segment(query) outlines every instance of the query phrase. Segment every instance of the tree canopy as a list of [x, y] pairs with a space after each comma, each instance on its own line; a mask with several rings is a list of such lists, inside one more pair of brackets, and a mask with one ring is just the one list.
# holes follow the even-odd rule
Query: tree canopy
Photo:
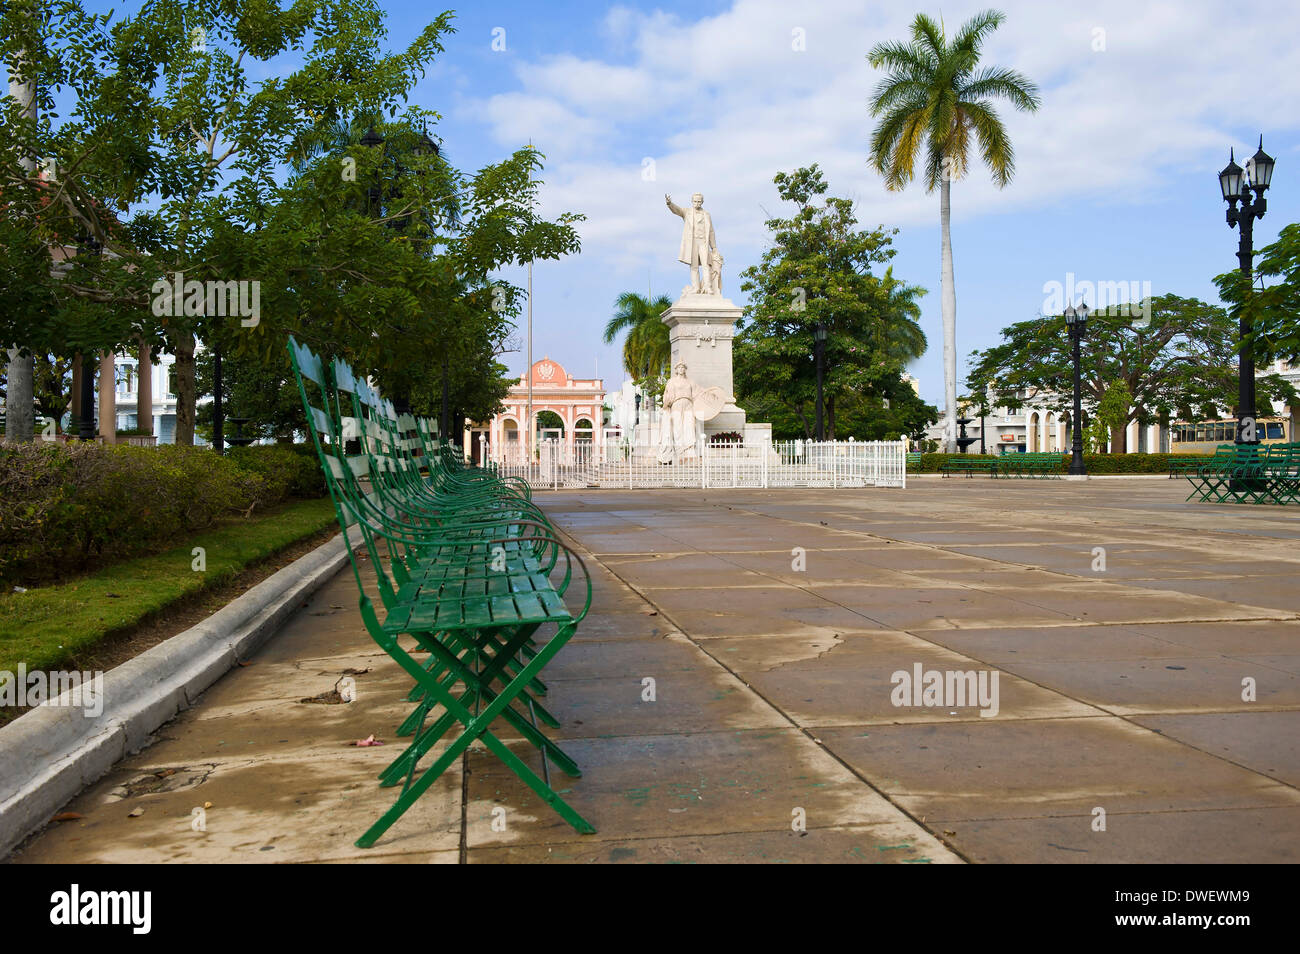
[[[20, 306], [0, 320], [0, 338], [23, 341], [42, 353], [94, 352], [148, 340], [176, 355], [177, 441], [191, 440], [195, 406], [194, 354], [196, 339], [259, 365], [268, 382], [285, 378], [284, 340], [291, 334], [376, 376], [387, 392], [426, 405], [430, 389], [440, 404], [444, 366], [453, 405], [463, 416], [489, 416], [506, 391], [497, 357], [507, 348], [522, 291], [493, 277], [504, 266], [578, 252], [574, 212], [548, 220], [537, 213], [541, 155], [526, 147], [469, 175], [450, 166], [429, 134], [439, 115], [405, 102], [453, 30], [449, 11], [435, 16], [404, 49], [386, 52], [384, 14], [376, 0], [298, 0], [286, 8], [263, 2], [151, 0], [126, 17], [85, 14], [77, 0], [54, 4], [17, 0], [0, 12], [6, 29], [0, 53], [29, 62], [40, 92], [36, 122], [7, 103], [0, 153], [8, 257], [18, 266], [24, 249], [40, 253]], [[209, 314], [210, 308], [159, 309], [158, 281], [180, 273], [186, 282], [256, 282], [260, 316]], [[65, 247], [83, 250], [56, 273], [50, 251]], [[286, 76], [259, 66], [287, 58], [300, 61]], [[53, 104], [66, 95], [73, 103], [70, 117], [59, 122]], [[33, 175], [19, 160], [40, 157], [44, 171]], [[267, 427], [282, 426], [268, 405]], [[36, 14], [39, 28], [29, 28], [22, 16]], [[22, 281], [17, 267], [2, 280]], [[247, 380], [262, 379], [244, 365]]]
[[771, 420], [776, 437], [813, 436], [816, 377], [813, 336], [819, 326], [826, 330], [824, 392], [827, 437], [891, 437], [920, 430], [937, 418], [937, 410], [915, 399], [915, 390], [902, 377], [906, 364], [924, 353], [926, 339], [917, 322], [922, 289], [897, 279], [887, 265], [893, 255], [890, 230], [860, 230], [851, 200], [832, 196], [818, 165], [775, 176], [779, 197], [795, 206], [794, 215], [767, 220], [772, 242], [759, 263], [743, 271], [741, 288], [751, 296], [735, 342], [735, 376], [739, 400], [751, 415]]
[[[1177, 418], [1195, 420], [1217, 417], [1219, 408], [1235, 408], [1237, 397], [1236, 347], [1239, 332], [1227, 309], [1168, 293], [1137, 304], [1116, 306], [1090, 314], [1085, 339], [1080, 346], [1081, 390], [1084, 406], [1095, 415], [1105, 401], [1107, 421], [1112, 427], [1112, 449], [1126, 451], [1125, 425], [1132, 421], [1148, 424]], [[1071, 345], [1063, 316], [1046, 316], [1012, 324], [1001, 332], [1002, 343], [974, 353], [967, 382], [972, 392], [991, 391], [998, 403], [1015, 410], [1031, 397], [1064, 414], [1072, 406], [1073, 380]], [[1295, 390], [1277, 375], [1260, 376], [1257, 386], [1259, 396], [1293, 403]]]

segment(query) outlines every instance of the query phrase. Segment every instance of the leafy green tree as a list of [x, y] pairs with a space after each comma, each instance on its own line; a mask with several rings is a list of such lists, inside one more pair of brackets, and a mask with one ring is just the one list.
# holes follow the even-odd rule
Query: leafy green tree
[[1117, 379], [1108, 385], [1097, 405], [1096, 420], [1101, 427], [1109, 430], [1113, 442], [1116, 435], [1120, 435], [1120, 447], [1124, 444], [1124, 429], [1129, 421], [1133, 397], [1126, 382], [1122, 379]]
[[971, 18], [949, 42], [942, 26], [923, 13], [914, 18], [910, 42], [881, 42], [867, 54], [872, 67], [888, 69], [887, 77], [876, 87], [871, 103], [872, 115], [881, 118], [870, 139], [871, 166], [883, 176], [890, 190], [902, 189], [912, 178], [923, 149], [926, 191], [939, 187], [942, 242], [941, 284], [946, 406], [945, 439], [949, 451], [956, 450], [956, 387], [955, 290], [950, 229], [950, 195], [952, 179], [961, 178], [969, 164], [972, 140], [976, 141], [998, 187], [1008, 184], [1014, 172], [1014, 149], [993, 103], [1003, 99], [1019, 110], [1035, 111], [1040, 103], [1037, 87], [1022, 74], [1003, 67], [979, 67], [982, 42], [1006, 17], [990, 9]]
[[897, 399], [905, 406], [914, 392], [902, 378], [904, 366], [924, 352], [925, 338], [918, 325], [920, 288], [899, 281], [885, 264], [894, 256], [890, 231], [859, 229], [851, 200], [835, 197], [819, 200], [829, 189], [817, 164], [774, 177], [781, 198], [796, 205], [794, 216], [768, 220], [772, 241], [759, 263], [744, 270], [741, 288], [751, 296], [735, 342], [735, 378], [739, 399], [751, 414], [771, 421], [776, 437], [814, 436], [816, 377], [813, 337], [818, 326], [826, 328], [824, 391], [826, 434], [832, 439], [868, 429], [866, 411]]
[[[40, 221], [47, 245], [71, 245], [82, 232], [103, 248], [94, 274], [81, 281], [67, 275], [58, 285], [62, 292], [90, 301], [147, 309], [154, 300], [154, 282], [162, 276], [182, 271], [187, 280], [258, 280], [258, 273], [225, 273], [211, 254], [213, 239], [227, 226], [257, 228], [276, 189], [279, 165], [320, 128], [361, 112], [394, 111], [442, 47], [442, 38], [450, 29], [450, 13], [439, 14], [402, 52], [383, 54], [384, 15], [376, 0], [311, 0], [284, 8], [258, 0], [150, 0], [132, 14], [115, 18], [87, 15], [75, 0], [55, 4], [24, 0], [40, 8], [43, 120], [18, 126], [9, 154], [26, 152], [55, 162], [57, 186]], [[195, 405], [194, 353], [196, 336], [219, 337], [230, 318], [183, 313], [157, 321], [176, 360], [177, 442], [192, 443]], [[4, 163], [4, 188], [40, 188], [40, 182]], [[303, 56], [301, 66], [285, 77], [263, 67], [292, 53]], [[55, 98], [65, 96], [74, 102], [68, 120], [57, 126], [48, 121]], [[135, 215], [119, 226], [116, 215], [133, 210]]]
[[[273, 364], [290, 333], [316, 350], [373, 372], [382, 390], [399, 404], [440, 419], [444, 376], [447, 382], [451, 435], [459, 435], [463, 419], [484, 420], [494, 415], [509, 388], [498, 358], [508, 349], [523, 291], [497, 277], [502, 266], [570, 254], [581, 247], [574, 225], [582, 216], [565, 212], [551, 221], [538, 214], [541, 155], [528, 147], [469, 176], [452, 168], [426, 147], [415, 116], [377, 126], [383, 146], [344, 145], [311, 159], [279, 190], [258, 230], [222, 233], [222, 255], [232, 262], [261, 263], [263, 320], [253, 329], [226, 329], [229, 346], [255, 352]], [[340, 175], [343, 169], [355, 169], [355, 178]]]
[[624, 292], [615, 301], [615, 312], [605, 326], [603, 339], [606, 344], [612, 344], [621, 333], [626, 333], [623, 346], [623, 368], [652, 400], [661, 393], [667, 376], [671, 352], [669, 330], [660, 317], [673, 304], [667, 294], [652, 298], [632, 292]]
[[1252, 326], [1252, 348], [1258, 365], [1267, 365], [1280, 358], [1293, 362], [1300, 361], [1300, 283], [1300, 222], [1284, 226], [1275, 242], [1257, 251], [1255, 269], [1258, 285], [1249, 284], [1237, 269], [1215, 278], [1222, 300], [1228, 303], [1231, 316], [1237, 320], [1245, 310]]
[[[289, 443], [306, 436], [308, 431], [306, 418], [286, 351], [282, 359], [277, 362], [254, 354], [244, 354], [234, 350], [222, 354], [223, 412], [227, 422], [222, 433], [228, 438], [235, 434], [235, 429], [229, 422], [231, 418], [247, 418], [250, 422], [242, 427], [243, 436]], [[196, 381], [198, 393], [206, 395], [215, 395], [213, 368], [214, 350], [207, 348], [196, 353]], [[209, 400], [197, 406], [197, 430], [210, 441], [213, 430], [214, 404]]]
[[[1127, 405], [1122, 417], [1112, 415], [1111, 445], [1115, 452], [1127, 451], [1127, 422], [1167, 424], [1173, 417], [1194, 420], [1218, 416], [1218, 408], [1235, 406], [1237, 395], [1235, 355], [1238, 328], [1226, 310], [1197, 300], [1166, 294], [1138, 304], [1117, 306], [1089, 315], [1085, 340], [1081, 343], [1081, 390], [1084, 406], [1096, 412], [1109, 391], [1121, 384], [1111, 402], [1126, 394]], [[1000, 403], [1012, 409], [1022, 407], [1028, 396], [1065, 415], [1072, 407], [1073, 379], [1071, 346], [1063, 316], [1050, 316], [1012, 324], [1001, 332], [1002, 343], [972, 354], [973, 365], [966, 380], [973, 393], [990, 389]], [[1295, 400], [1294, 389], [1276, 374], [1258, 378], [1259, 394], [1290, 404]]]

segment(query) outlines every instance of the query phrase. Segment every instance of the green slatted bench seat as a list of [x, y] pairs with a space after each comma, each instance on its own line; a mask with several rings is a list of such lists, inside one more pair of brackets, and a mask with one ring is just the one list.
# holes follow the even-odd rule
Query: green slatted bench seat
[[[562, 541], [530, 497], [526, 484], [500, 480], [492, 470], [474, 467], [436, 437], [430, 421], [394, 413], [393, 405], [342, 361], [324, 362], [291, 338], [290, 355], [320, 461], [342, 529], [359, 528], [362, 543], [347, 546], [366, 632], [413, 680], [408, 699], [417, 705], [396, 730], [412, 741], [378, 776], [382, 787], [402, 786], [395, 804], [356, 841], [360, 847], [371, 847], [474, 741], [480, 741], [578, 832], [595, 831], [550, 785], [550, 764], [575, 778], [581, 774], [575, 762], [541, 731], [538, 721], [555, 728], [560, 723], [539, 701], [547, 689], [538, 675], [575, 632], [592, 605], [591, 577], [578, 554]], [[540, 752], [542, 776], [494, 734], [498, 721], [507, 725]], [[373, 600], [358, 565], [367, 556], [375, 577]], [[581, 607], [567, 599], [574, 580], [583, 583]], [[417, 659], [398, 638], [411, 636], [425, 659]], [[439, 742], [446, 742], [430, 765], [421, 764]], [[355, 443], [340, 440], [344, 431], [358, 435]]]

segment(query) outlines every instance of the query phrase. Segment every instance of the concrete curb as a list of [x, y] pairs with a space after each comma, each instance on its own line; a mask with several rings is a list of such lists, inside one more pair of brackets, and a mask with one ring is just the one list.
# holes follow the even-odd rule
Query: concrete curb
[[348, 558], [341, 533], [258, 584], [203, 621], [104, 674], [102, 694], [103, 712], [90, 718], [81, 707], [40, 705], [0, 730], [0, 858], [4, 858], [23, 839], [49, 821], [59, 808], [111, 769], [119, 760], [147, 745], [154, 730], [194, 703], [205, 689], [262, 645], [297, 607], [342, 568]]

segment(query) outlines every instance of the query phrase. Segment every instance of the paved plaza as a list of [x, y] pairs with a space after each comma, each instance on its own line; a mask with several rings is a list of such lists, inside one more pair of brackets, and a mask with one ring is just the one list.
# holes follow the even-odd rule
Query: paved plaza
[[[378, 788], [374, 776], [400, 749], [390, 731], [408, 711], [410, 679], [366, 637], [358, 618], [354, 583], [346, 569], [315, 595], [268, 645], [67, 808], [81, 817], [46, 828], [13, 862], [167, 861], [970, 862], [1294, 862], [1300, 859], [1300, 516], [1294, 509], [1187, 504], [1184, 481], [1120, 479], [1083, 482], [924, 478], [902, 490], [614, 491], [539, 493], [536, 498], [585, 556], [597, 593], [590, 615], [545, 673], [548, 706], [563, 722], [554, 736], [585, 770], [580, 780], [551, 776], [563, 796], [599, 830], [580, 837], [479, 745], [369, 851], [351, 843], [390, 804], [397, 790]], [[996, 707], [896, 704], [895, 672], [996, 672]], [[359, 697], [349, 705], [308, 703], [351, 672]], [[390, 744], [363, 749], [348, 744], [373, 733]], [[202, 806], [207, 831], [193, 831], [192, 812]]]

